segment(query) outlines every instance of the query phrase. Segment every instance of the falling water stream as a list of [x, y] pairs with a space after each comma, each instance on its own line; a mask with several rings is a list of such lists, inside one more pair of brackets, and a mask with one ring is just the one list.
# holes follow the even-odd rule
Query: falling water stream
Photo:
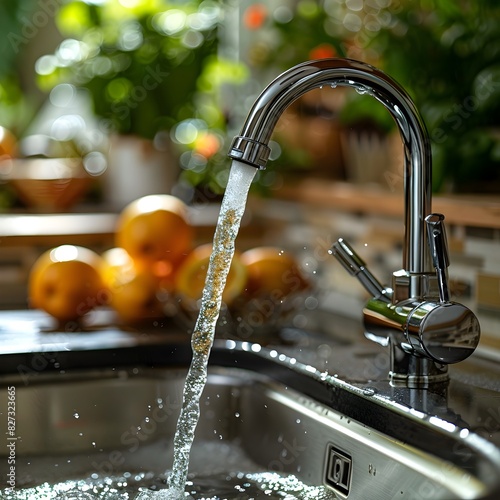
[[221, 305], [223, 291], [234, 252], [236, 238], [244, 211], [249, 188], [256, 172], [256, 168], [239, 162], [233, 161], [215, 232], [212, 252], [209, 264], [198, 317], [191, 339], [193, 355], [184, 388], [183, 403], [174, 439], [174, 460], [171, 474], [168, 481], [169, 489], [152, 494], [144, 493], [139, 498], [156, 498], [176, 500], [183, 498], [187, 478], [190, 453], [200, 413], [200, 398], [206, 383], [208, 362], [215, 335], [215, 328]]
[[[196, 428], [200, 415], [200, 399], [207, 380], [207, 371], [210, 352], [214, 341], [216, 323], [219, 315], [224, 287], [234, 253], [236, 238], [244, 211], [249, 188], [257, 170], [253, 166], [233, 161], [215, 232], [212, 253], [209, 264], [198, 317], [191, 339], [193, 356], [184, 386], [183, 403], [174, 438], [174, 458], [172, 471], [168, 480], [168, 489], [155, 492], [142, 492], [135, 500], [180, 500], [186, 498], [185, 490], [187, 481], [190, 453]], [[309, 488], [293, 476], [285, 477], [270, 473], [245, 474], [241, 473], [236, 479], [243, 482], [244, 488], [238, 484], [229, 486], [236, 489], [241, 488], [239, 498], [259, 498], [263, 492], [268, 497], [277, 493], [280, 498], [299, 498], [282, 490], [293, 491], [300, 494], [300, 498], [307, 499], [332, 498], [323, 488]], [[254, 490], [253, 496], [242, 492], [253, 486]], [[230, 478], [225, 477], [226, 484]]]

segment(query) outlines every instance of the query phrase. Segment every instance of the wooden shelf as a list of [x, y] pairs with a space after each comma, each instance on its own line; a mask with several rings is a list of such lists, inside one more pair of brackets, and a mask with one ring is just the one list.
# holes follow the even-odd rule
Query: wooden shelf
[[[0, 238], [2, 246], [35, 245], [47, 245], [60, 244], [61, 239], [70, 244], [86, 244], [101, 243], [112, 240], [117, 218], [116, 213], [72, 213], [70, 214], [18, 214], [0, 215]], [[385, 191], [380, 188], [311, 178], [290, 184], [272, 192], [274, 198], [327, 208], [332, 208], [354, 213], [382, 215], [394, 217], [403, 217], [403, 193]], [[500, 196], [449, 195], [451, 196], [433, 196], [433, 211], [444, 213], [448, 224], [472, 227], [500, 229]], [[213, 229], [218, 211], [218, 206], [191, 208], [192, 223], [199, 228]]]
[[[53, 246], [63, 244], [110, 246], [114, 241], [115, 230], [119, 214], [111, 212], [84, 212], [79, 213], [24, 213], [0, 214], [0, 247], [41, 246]], [[197, 229], [197, 236], [211, 242], [219, 211], [219, 203], [201, 205], [189, 208], [189, 218], [191, 225]]]
[[69, 244], [82, 244], [103, 243], [113, 237], [116, 220], [116, 215], [111, 213], [83, 213], [73, 214], [12, 214], [0, 216], [0, 237], [2, 246], [13, 246], [48, 245], [61, 244], [61, 240]]
[[[403, 216], [404, 204], [402, 192], [392, 192], [370, 186], [360, 186], [347, 183], [326, 181], [322, 179], [307, 179], [281, 188], [272, 194], [278, 198], [310, 205], [336, 209], [363, 214], [374, 214], [390, 216]], [[432, 207], [433, 211], [445, 214], [447, 223], [471, 227], [491, 228], [496, 229], [500, 228], [500, 196], [462, 195], [433, 196]]]

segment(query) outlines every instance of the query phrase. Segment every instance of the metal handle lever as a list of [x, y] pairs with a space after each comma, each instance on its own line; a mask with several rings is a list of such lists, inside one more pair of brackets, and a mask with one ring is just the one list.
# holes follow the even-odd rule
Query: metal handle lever
[[441, 303], [449, 302], [450, 298], [448, 283], [447, 270], [449, 266], [449, 257], [446, 233], [444, 222], [445, 216], [436, 212], [427, 216], [425, 219], [427, 226], [428, 238], [429, 246], [434, 266], [436, 270], [439, 290], [439, 296]]
[[391, 298], [392, 290], [382, 285], [367, 268], [365, 263], [346, 241], [341, 238], [336, 241], [328, 252], [336, 258], [350, 274], [358, 278], [358, 279], [365, 288], [372, 296], [389, 302]]
[[429, 244], [439, 284], [439, 301], [434, 299], [429, 300], [408, 298], [395, 303], [391, 300], [394, 293], [392, 289], [382, 286], [366, 267], [365, 263], [343, 239], [339, 239], [332, 247], [329, 253], [335, 256], [350, 274], [356, 277], [373, 296], [364, 307], [363, 312], [366, 337], [384, 346], [391, 345], [391, 368], [390, 375], [393, 383], [400, 382], [412, 387], [425, 387], [432, 383], [440, 383], [447, 379], [446, 365], [459, 362], [470, 356], [477, 346], [480, 336], [480, 327], [477, 318], [467, 307], [449, 300], [447, 273], [449, 262], [444, 216], [440, 214], [432, 214], [425, 218], [429, 239]]

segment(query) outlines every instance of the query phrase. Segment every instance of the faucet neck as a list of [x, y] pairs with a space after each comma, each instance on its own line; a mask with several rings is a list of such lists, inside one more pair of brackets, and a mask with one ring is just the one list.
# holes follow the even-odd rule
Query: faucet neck
[[249, 113], [239, 136], [235, 137], [229, 153], [231, 158], [250, 164], [258, 168], [265, 168], [270, 150], [268, 145], [271, 135], [278, 120], [287, 107], [297, 99], [312, 89], [328, 86], [334, 87], [341, 86], [354, 88], [360, 93], [370, 95], [383, 104], [396, 121], [404, 147], [404, 171], [405, 233], [403, 249], [403, 267], [408, 275], [408, 292], [410, 298], [423, 298], [422, 276], [434, 273], [427, 248], [425, 217], [431, 213], [431, 182], [432, 176], [430, 143], [425, 126], [413, 102], [404, 89], [381, 71], [365, 63], [347, 59], [325, 59], [302, 63], [286, 71], [269, 84], [257, 99]]

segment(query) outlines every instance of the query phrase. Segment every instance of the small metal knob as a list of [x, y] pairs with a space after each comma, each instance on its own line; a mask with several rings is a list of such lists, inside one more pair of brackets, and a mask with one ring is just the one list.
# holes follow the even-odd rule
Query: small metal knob
[[368, 269], [365, 263], [349, 244], [344, 239], [340, 238], [333, 245], [329, 253], [334, 256], [351, 275], [356, 277], [364, 287], [373, 297], [381, 299], [389, 303], [392, 295], [392, 289], [383, 286]]
[[439, 289], [439, 296], [441, 303], [449, 302], [450, 299], [448, 283], [447, 270], [449, 266], [449, 259], [448, 246], [444, 221], [445, 218], [443, 214], [435, 213], [427, 216], [425, 220], [427, 227], [429, 247], [436, 272]]

